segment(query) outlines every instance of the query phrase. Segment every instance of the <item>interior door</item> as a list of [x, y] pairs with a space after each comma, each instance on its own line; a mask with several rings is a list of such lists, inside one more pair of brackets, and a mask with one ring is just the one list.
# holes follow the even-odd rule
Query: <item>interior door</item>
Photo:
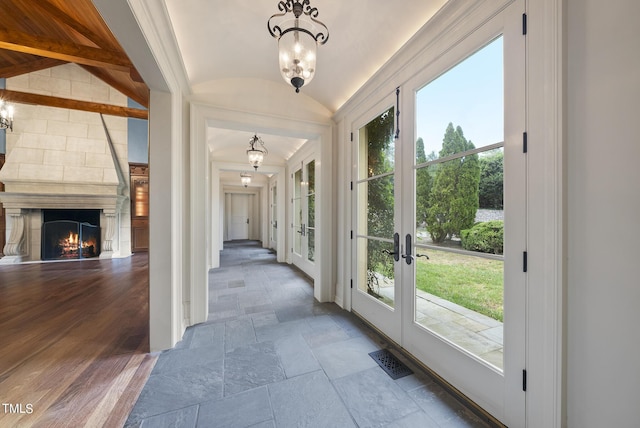
[[526, 249], [526, 155], [523, 150], [523, 133], [525, 129], [524, 67], [525, 49], [521, 26], [524, 2], [514, 2], [462, 41], [456, 41], [448, 51], [401, 86], [403, 134], [393, 140], [394, 103], [387, 99], [362, 121], [354, 121], [356, 171], [354, 190], [355, 263], [352, 308], [477, 404], [509, 426], [523, 426], [525, 418], [525, 398], [523, 389], [526, 275], [523, 271], [523, 254]]
[[300, 167], [295, 170], [291, 176], [293, 193], [292, 202], [292, 212], [293, 216], [292, 227], [293, 246], [292, 249], [292, 263], [301, 269], [308, 275], [313, 278], [315, 277], [315, 248], [316, 226], [315, 218], [316, 212], [315, 206], [316, 194], [316, 163], [314, 157], [310, 156], [301, 162]]
[[231, 209], [229, 237], [230, 240], [244, 240], [249, 239], [249, 195], [243, 194], [231, 194]]
[[353, 220], [355, 233], [354, 242], [354, 254], [355, 264], [354, 281], [356, 285], [352, 290], [352, 308], [388, 336], [399, 343], [401, 339], [400, 320], [400, 309], [401, 293], [396, 285], [399, 274], [400, 247], [399, 223], [397, 214], [399, 210], [396, 159], [400, 148], [396, 146], [395, 131], [395, 97], [389, 96], [357, 121], [353, 130], [355, 156], [357, 163], [354, 173], [354, 203], [355, 207]]

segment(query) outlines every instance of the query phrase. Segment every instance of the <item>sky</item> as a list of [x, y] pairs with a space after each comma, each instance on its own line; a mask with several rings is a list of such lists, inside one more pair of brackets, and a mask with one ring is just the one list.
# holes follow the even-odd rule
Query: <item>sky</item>
[[503, 48], [502, 37], [500, 37], [431, 82], [417, 92], [416, 109], [417, 136], [423, 138], [427, 157], [433, 150], [437, 155], [442, 147], [442, 141], [447, 126], [451, 121], [455, 127], [461, 126], [466, 139], [472, 141], [476, 148], [503, 141], [504, 120], [503, 103], [504, 98], [503, 83]]

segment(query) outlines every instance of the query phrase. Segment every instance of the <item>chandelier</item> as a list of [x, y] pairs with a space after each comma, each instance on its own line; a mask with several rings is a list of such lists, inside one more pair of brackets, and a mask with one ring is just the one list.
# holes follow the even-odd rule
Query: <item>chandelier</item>
[[247, 187], [251, 182], [252, 177], [251, 174], [247, 173], [242, 173], [240, 174], [241, 180], [241, 182], [244, 187]]
[[[310, 82], [314, 77], [316, 65], [316, 50], [318, 45], [323, 45], [328, 41], [329, 31], [325, 24], [316, 19], [318, 15], [318, 9], [310, 7], [310, 0], [288, 0], [279, 2], [278, 7], [281, 13], [274, 14], [269, 19], [267, 25], [270, 34], [278, 40], [280, 72], [285, 81], [296, 88], [296, 93], [300, 93], [300, 88], [306, 83]], [[287, 19], [282, 17], [291, 12], [294, 17]]]
[[14, 109], [12, 105], [7, 105], [4, 101], [0, 99], [0, 129], [8, 129], [13, 130], [13, 117]]
[[264, 159], [268, 152], [261, 138], [256, 135], [252, 136], [249, 140], [250, 147], [246, 150], [249, 162], [254, 168], [256, 170], [262, 163]]

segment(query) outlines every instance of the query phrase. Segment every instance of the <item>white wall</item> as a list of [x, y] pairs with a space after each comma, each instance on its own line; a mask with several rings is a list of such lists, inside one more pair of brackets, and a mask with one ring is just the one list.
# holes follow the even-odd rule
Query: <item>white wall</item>
[[567, 54], [568, 58], [567, 95], [568, 221], [567, 394], [567, 427], [625, 427], [638, 426], [640, 415], [638, 388], [640, 384], [640, 280], [638, 273], [640, 234], [640, 141], [637, 128], [640, 94], [640, 27], [636, 24], [640, 13], [640, 2], [633, 0], [606, 2], [599, 0], [568, 0]]

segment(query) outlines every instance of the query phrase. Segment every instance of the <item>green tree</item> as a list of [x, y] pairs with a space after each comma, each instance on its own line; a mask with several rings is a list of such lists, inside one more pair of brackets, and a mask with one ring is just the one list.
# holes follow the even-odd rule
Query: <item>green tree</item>
[[[422, 167], [416, 171], [416, 221], [417, 225], [421, 225], [427, 222], [427, 211], [429, 204], [429, 196], [431, 192], [433, 179], [428, 167]], [[421, 136], [416, 142], [416, 164], [422, 164], [436, 157], [434, 152], [430, 154], [430, 159], [425, 155], [424, 142]]]
[[502, 149], [496, 149], [480, 157], [480, 166], [481, 172], [479, 188], [479, 208], [502, 210], [504, 205], [503, 186], [504, 181], [503, 174], [504, 155]]
[[[449, 161], [440, 164], [435, 174], [427, 211], [427, 229], [433, 242], [439, 243], [454, 236], [460, 236], [460, 231], [472, 227], [474, 223], [476, 212], [479, 206], [478, 195], [480, 176], [480, 167], [477, 153], [465, 156]], [[454, 129], [453, 123], [449, 123], [444, 135], [442, 148], [439, 154], [440, 158], [470, 150], [475, 148], [471, 141], [467, 141], [460, 126]]]

